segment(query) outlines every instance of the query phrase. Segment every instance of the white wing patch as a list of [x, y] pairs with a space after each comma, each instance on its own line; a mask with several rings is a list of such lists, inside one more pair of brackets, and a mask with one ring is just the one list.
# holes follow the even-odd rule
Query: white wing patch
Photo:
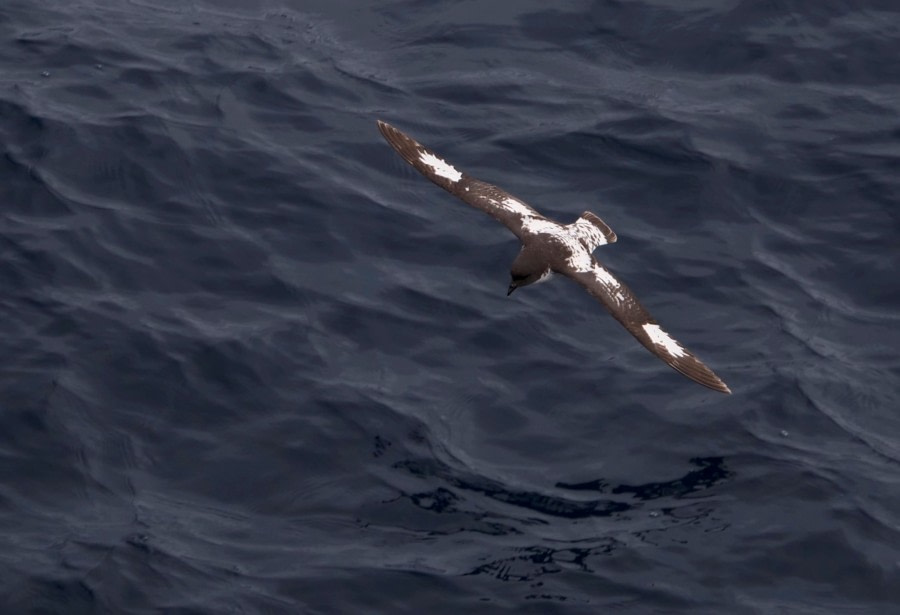
[[[533, 234], [546, 234], [565, 239], [564, 227], [557, 223], [546, 219], [537, 215], [534, 211], [523, 203], [513, 198], [507, 197], [498, 205], [504, 209], [520, 216], [522, 220], [522, 227], [525, 232]], [[491, 199], [491, 203], [497, 204], [497, 202]]]
[[593, 274], [597, 281], [611, 289], [618, 289], [621, 285], [619, 281], [607, 270], [603, 267], [598, 265], [593, 270]]
[[626, 297], [621, 284], [609, 271], [599, 264], [592, 266], [590, 270], [595, 280], [599, 283], [607, 288], [609, 292], [609, 298], [616, 301], [620, 305], [626, 302]]
[[522, 226], [525, 231], [534, 234], [547, 234], [562, 238], [566, 237], [560, 225], [552, 221], [541, 218], [534, 217], [532, 213], [522, 218]]
[[566, 246], [570, 249], [571, 254], [567, 259], [567, 264], [575, 270], [581, 272], [592, 271], [594, 264], [591, 255], [578, 240], [573, 238], [570, 234], [566, 233], [561, 236]]
[[668, 354], [673, 357], [681, 357], [686, 355], [684, 350], [669, 334], [664, 331], [656, 324], [648, 324], [641, 325], [654, 344], [665, 349]]
[[503, 199], [501, 206], [505, 209], [523, 216], [534, 216], [534, 212], [526, 205], [515, 199], [507, 197]]
[[462, 177], [462, 173], [457, 170], [451, 165], [427, 151], [420, 151], [420, 159], [422, 163], [431, 167], [436, 175], [444, 178], [456, 183]]

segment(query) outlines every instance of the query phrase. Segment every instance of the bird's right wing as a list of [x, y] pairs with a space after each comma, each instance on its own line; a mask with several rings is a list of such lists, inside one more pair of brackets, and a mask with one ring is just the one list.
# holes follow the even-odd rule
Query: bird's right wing
[[387, 142], [411, 165], [433, 182], [473, 207], [486, 213], [502, 223], [522, 240], [523, 234], [523, 225], [529, 220], [546, 220], [539, 213], [519, 199], [495, 186], [471, 177], [460, 171], [393, 126], [379, 120], [378, 127]]
[[611, 314], [617, 320], [650, 351], [678, 372], [700, 384], [723, 393], [732, 393], [727, 385], [710, 369], [663, 330], [642, 305], [630, 289], [614, 277], [608, 270], [591, 257], [591, 267], [583, 269], [569, 267], [562, 272], [576, 281], [604, 305]]

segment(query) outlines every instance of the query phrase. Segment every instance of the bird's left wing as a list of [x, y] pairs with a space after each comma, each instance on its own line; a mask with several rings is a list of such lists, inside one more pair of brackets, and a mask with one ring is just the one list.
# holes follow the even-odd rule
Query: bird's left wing
[[732, 393], [727, 385], [710, 369], [663, 330], [642, 305], [630, 289], [618, 280], [592, 257], [590, 267], [569, 266], [561, 272], [575, 280], [604, 305], [611, 314], [615, 318], [650, 351], [678, 372], [700, 384], [723, 393]]
[[396, 128], [379, 120], [378, 127], [387, 142], [411, 165], [433, 182], [473, 207], [486, 213], [502, 223], [521, 239], [523, 235], [523, 225], [528, 219], [544, 220], [544, 217], [526, 203], [495, 186], [468, 176]]

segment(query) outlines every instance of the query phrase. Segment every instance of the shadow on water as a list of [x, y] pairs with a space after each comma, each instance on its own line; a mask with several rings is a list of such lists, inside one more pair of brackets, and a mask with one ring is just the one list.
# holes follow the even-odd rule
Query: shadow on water
[[391, 469], [405, 476], [399, 481], [426, 481], [432, 487], [418, 490], [400, 488], [400, 495], [382, 503], [390, 509], [390, 524], [426, 534], [432, 540], [461, 540], [464, 534], [475, 541], [474, 551], [453, 566], [461, 576], [487, 576], [502, 582], [528, 582], [537, 593], [529, 598], [566, 600], [565, 596], [547, 595], [542, 577], [566, 571], [603, 575], [609, 557], [634, 545], [659, 547], [666, 543], [690, 540], [693, 534], [721, 530], [722, 522], [716, 519], [716, 508], [711, 490], [735, 476], [723, 457], [699, 457], [689, 460], [695, 468], [672, 480], [634, 484], [615, 484], [603, 478], [578, 483], [556, 482], [552, 493], [511, 488], [499, 480], [488, 478], [437, 459], [419, 458], [393, 462]]
[[507, 480], [488, 477], [453, 455], [427, 434], [429, 428], [418, 424], [415, 438], [375, 436], [373, 456], [383, 463], [383, 476], [395, 494], [365, 514], [368, 530], [391, 535], [396, 531], [407, 537], [417, 536], [431, 546], [422, 555], [431, 565], [461, 576], [482, 576], [502, 582], [527, 582], [533, 599], [567, 599], [544, 586], [544, 577], [567, 571], [606, 577], [614, 555], [639, 552], [648, 555], [647, 548], [665, 550], [669, 544], [680, 544], [728, 525], [718, 518], [715, 491], [735, 476], [723, 457], [698, 457], [690, 459], [692, 468], [674, 479], [640, 484], [618, 483], [602, 478], [581, 482], [554, 481], [548, 489], [511, 486]]
[[631, 494], [636, 500], [649, 501], [667, 497], [676, 498], [681, 498], [710, 488], [732, 476], [732, 472], [728, 470], [722, 457], [699, 457], [690, 459], [691, 463], [699, 467], [699, 469], [690, 471], [682, 477], [671, 481], [653, 482], [640, 485], [620, 485], [610, 488], [608, 483], [602, 479], [579, 483], [556, 483], [558, 488], [574, 491], [596, 491], [602, 493], [608, 492], [614, 494]]
[[511, 490], [496, 480], [470, 475], [458, 475], [448, 465], [436, 460], [406, 460], [395, 463], [393, 468], [405, 470], [415, 477], [426, 479], [439, 479], [447, 485], [431, 490], [402, 494], [417, 507], [438, 513], [457, 512], [466, 492], [475, 494], [540, 515], [569, 519], [581, 519], [593, 517], [607, 517], [628, 512], [642, 506], [642, 503], [663, 499], [679, 499], [694, 495], [711, 488], [732, 476], [722, 457], [704, 457], [689, 460], [698, 468], [675, 480], [638, 485], [620, 484], [612, 487], [608, 481], [600, 479], [579, 483], [557, 482], [555, 486], [560, 489], [576, 492], [593, 492], [615, 496], [628, 495], [637, 503], [611, 498], [595, 498], [583, 500], [528, 491]]

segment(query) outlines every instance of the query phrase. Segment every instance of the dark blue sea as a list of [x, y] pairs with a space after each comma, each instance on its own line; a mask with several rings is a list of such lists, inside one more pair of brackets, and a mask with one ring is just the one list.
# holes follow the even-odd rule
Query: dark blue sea
[[[343, 614], [900, 614], [900, 4], [894, 0], [301, 1], [297, 0], [2, 0], [0, 21], [0, 614]], [[505, 228], [433, 185], [397, 156], [377, 131], [376, 119], [387, 120], [474, 177], [500, 185], [552, 218], [568, 223], [590, 209], [617, 231], [619, 241], [595, 252], [673, 336], [703, 359], [734, 391], [726, 396], [688, 381], [647, 352], [590, 295], [563, 277], [505, 297], [517, 241]]]

